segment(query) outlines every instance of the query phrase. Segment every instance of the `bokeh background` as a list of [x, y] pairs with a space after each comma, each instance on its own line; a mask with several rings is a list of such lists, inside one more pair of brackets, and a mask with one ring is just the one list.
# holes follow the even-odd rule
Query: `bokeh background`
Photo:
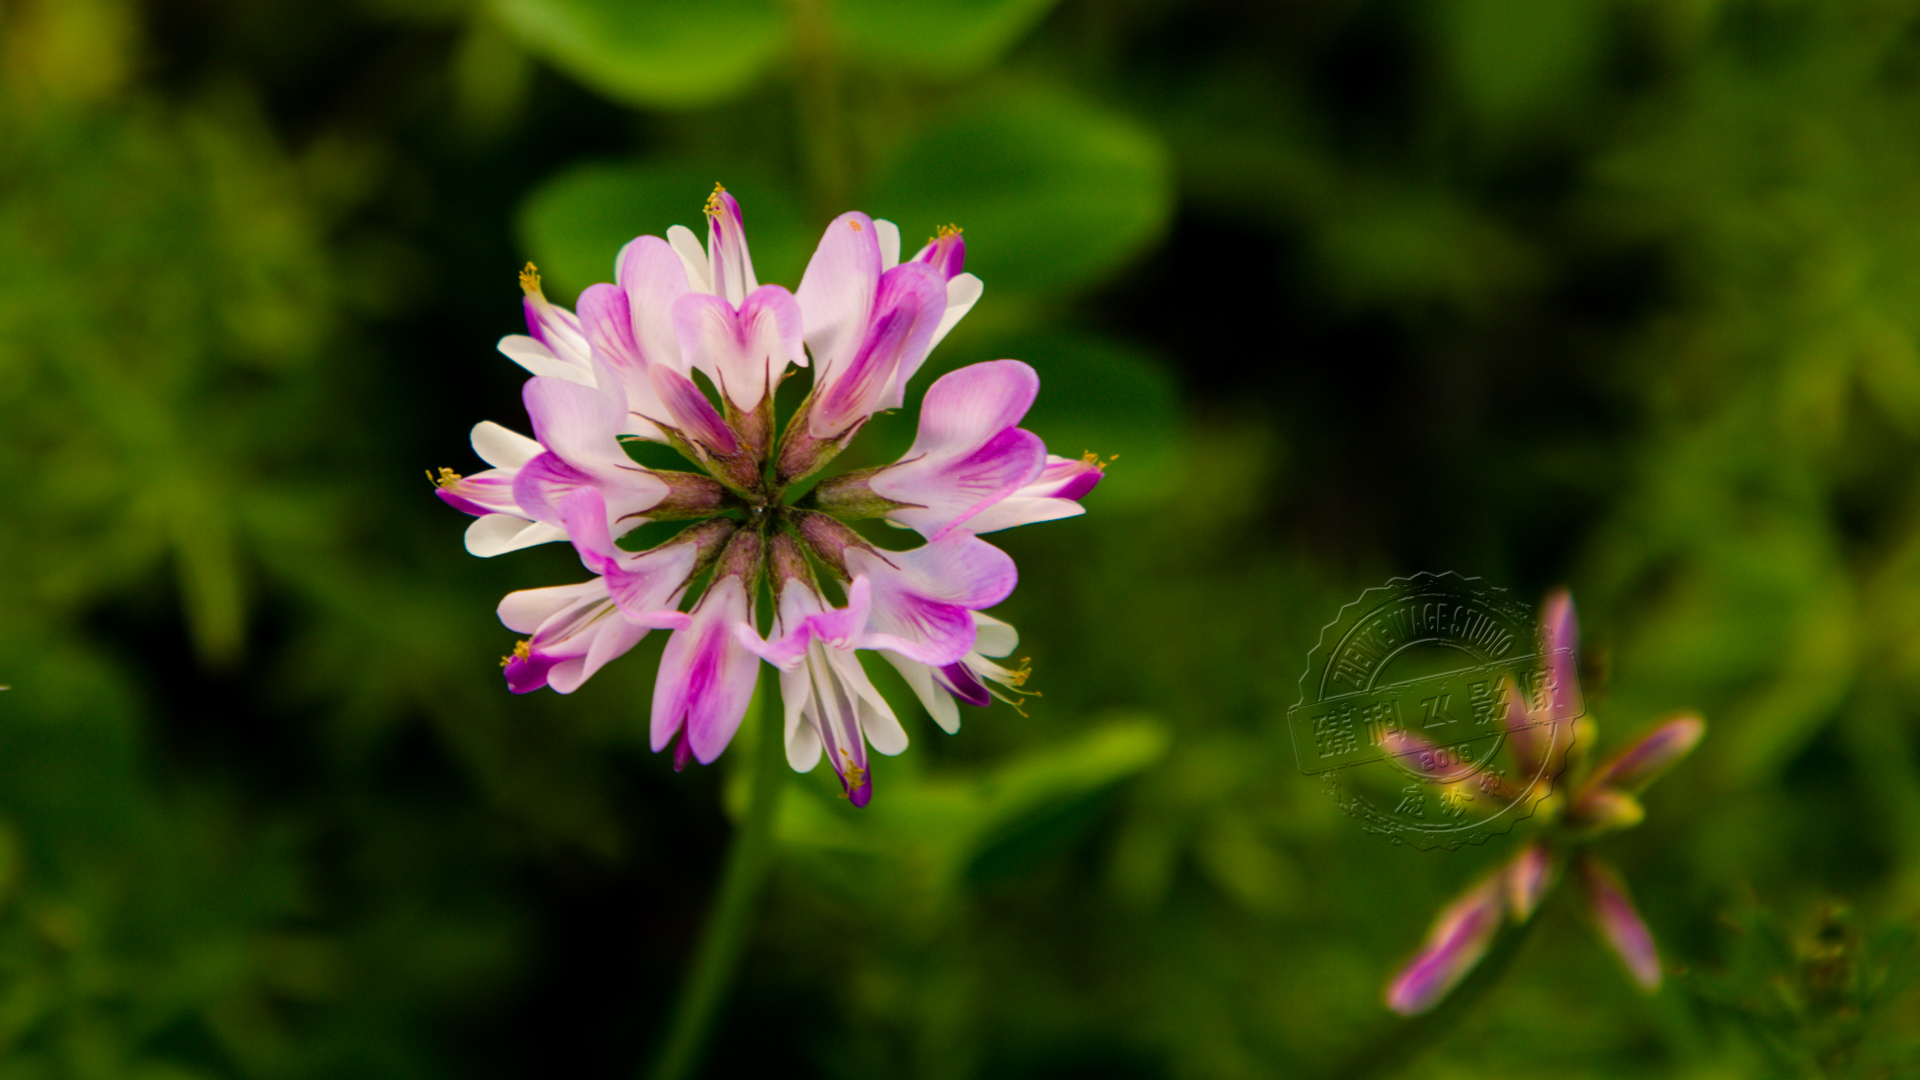
[[[563, 546], [478, 561], [421, 471], [475, 468], [465, 431], [483, 417], [524, 429], [517, 370], [492, 345], [519, 325], [518, 267], [534, 259], [556, 301], [609, 276], [622, 240], [699, 219], [714, 180], [740, 196], [761, 279], [792, 284], [828, 216], [851, 206], [899, 222], [909, 242], [955, 221], [987, 293], [928, 369], [1013, 355], [1042, 373], [1032, 427], [1060, 452], [1120, 454], [1083, 518], [998, 535], [1024, 573], [1007, 605], [1045, 696], [942, 735], [890, 680], [915, 746], [880, 765], [872, 808], [854, 812], [824, 774], [794, 781], [772, 885], [713, 1054], [712, 1074], [810, 1077], [1841, 1076], [1920, 1076], [1920, 1005], [1906, 993], [1920, 861], [1920, 3], [1889, 0], [0, 0], [0, 683], [0, 1051], [0, 1077], [400, 1078], [630, 1075], [657, 1041], [729, 837], [729, 764], [677, 774], [645, 747], [655, 636], [571, 697], [505, 692], [498, 596], [583, 575]], [[1414, 852], [1362, 833], [1296, 767], [1283, 720], [1319, 628], [1366, 587], [1417, 569], [1478, 574], [1529, 599], [1568, 583], [1583, 614], [1586, 688], [1604, 748], [1680, 708], [1708, 718], [1707, 741], [1648, 797], [1648, 822], [1610, 843], [1670, 967], [1664, 989], [1642, 997], [1561, 894], [1495, 987], [1442, 1027], [1401, 1026], [1378, 996], [1441, 902], [1513, 847]], [[911, 439], [910, 412], [862, 437], [875, 462]]]

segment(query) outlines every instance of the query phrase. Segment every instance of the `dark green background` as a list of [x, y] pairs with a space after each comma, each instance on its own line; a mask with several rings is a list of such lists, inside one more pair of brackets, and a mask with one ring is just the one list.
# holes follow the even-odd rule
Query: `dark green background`
[[[986, 296], [928, 368], [1019, 356], [1044, 383], [1029, 425], [1062, 453], [1120, 453], [1084, 518], [1001, 534], [1024, 579], [1007, 605], [1043, 692], [1024, 717], [999, 705], [943, 736], [889, 677], [914, 747], [878, 765], [872, 809], [855, 813], [823, 772], [793, 784], [771, 893], [714, 1054], [714, 1076], [1230, 1078], [1339, 1075], [1383, 1042], [1426, 1047], [1413, 1076], [1920, 1076], [1917, 1003], [1896, 993], [1920, 871], [1920, 5], [1904, 0], [657, 0], [0, 0], [0, 683], [0, 1011], [0, 1079], [627, 1076], [661, 1028], [728, 837], [728, 765], [676, 774], [645, 745], [656, 635], [571, 697], [506, 693], [499, 595], [585, 576], [563, 546], [478, 561], [420, 472], [477, 469], [464, 437], [484, 417], [524, 429], [517, 371], [492, 345], [519, 323], [518, 266], [537, 260], [557, 301], [610, 274], [621, 241], [698, 218], [713, 180], [739, 195], [762, 279], [794, 284], [821, 224], [850, 206], [899, 222], [908, 243], [958, 222]], [[1658, 996], [1641, 997], [1586, 928], [1573, 891], [1552, 902], [1498, 987], [1445, 1027], [1397, 1029], [1378, 995], [1442, 902], [1515, 842], [1448, 854], [1398, 850], [1360, 832], [1295, 767], [1283, 720], [1317, 629], [1366, 587], [1417, 569], [1478, 574], [1529, 599], [1567, 582], [1583, 612], [1587, 690], [1604, 748], [1680, 708], [1708, 718], [1701, 749], [1649, 795], [1647, 824], [1608, 843], [1674, 972]], [[911, 439], [911, 413], [878, 422], [862, 441], [875, 462]]]

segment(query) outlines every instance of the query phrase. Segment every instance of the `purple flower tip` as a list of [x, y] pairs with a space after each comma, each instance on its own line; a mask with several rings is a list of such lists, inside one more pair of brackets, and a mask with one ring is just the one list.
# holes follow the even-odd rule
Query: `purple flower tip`
[[1630, 792], [1641, 790], [1668, 768], [1689, 754], [1704, 736], [1705, 722], [1694, 715], [1682, 715], [1659, 724], [1621, 752], [1598, 770], [1592, 783], [1596, 786], [1603, 784]]
[[1606, 942], [1621, 960], [1636, 983], [1648, 992], [1658, 989], [1662, 980], [1661, 965], [1650, 930], [1634, 907], [1617, 872], [1589, 855], [1582, 860], [1582, 877], [1596, 924]]
[[1434, 1006], [1463, 979], [1484, 956], [1503, 918], [1505, 899], [1497, 874], [1464, 894], [1439, 912], [1419, 953], [1407, 963], [1386, 988], [1384, 999], [1388, 1008], [1403, 1015], [1415, 1015]]
[[675, 736], [673, 748], [673, 767], [676, 772], [682, 772], [693, 757], [692, 749], [683, 730]]

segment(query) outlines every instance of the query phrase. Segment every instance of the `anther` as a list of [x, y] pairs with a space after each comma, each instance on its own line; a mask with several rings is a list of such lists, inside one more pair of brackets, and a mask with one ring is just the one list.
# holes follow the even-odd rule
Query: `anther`
[[540, 277], [535, 265], [530, 260], [521, 270], [519, 276], [520, 287], [529, 295], [537, 295], [540, 291]]
[[449, 468], [441, 467], [437, 477], [432, 470], [426, 470], [426, 475], [436, 488], [444, 488], [461, 480], [461, 476]]

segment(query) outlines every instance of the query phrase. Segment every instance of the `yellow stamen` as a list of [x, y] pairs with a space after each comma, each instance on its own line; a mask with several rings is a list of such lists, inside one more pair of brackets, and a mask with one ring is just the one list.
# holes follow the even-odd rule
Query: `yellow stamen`
[[508, 666], [513, 660], [518, 659], [524, 661], [530, 658], [529, 642], [525, 640], [516, 641], [511, 655], [502, 658], [500, 662], [502, 668]]
[[427, 470], [426, 474], [436, 488], [444, 488], [461, 480], [461, 476], [449, 468], [441, 467], [437, 478], [432, 470]]
[[704, 213], [710, 217], [720, 215], [723, 211], [718, 196], [726, 190], [720, 183], [716, 182], [714, 192], [710, 194], [704, 206]]
[[846, 781], [846, 788], [841, 797], [850, 798], [852, 791], [860, 786], [867, 774], [867, 770], [855, 764], [849, 750], [841, 748], [840, 753], [843, 758]]
[[1009, 686], [1016, 688], [1024, 686], [1032, 674], [1031, 657], [1024, 657], [1019, 660], [1020, 667], [1009, 673], [1005, 683]]
[[1082, 463], [1093, 467], [1104, 472], [1109, 464], [1118, 460], [1119, 454], [1110, 455], [1105, 462], [1100, 460], [1100, 455], [1095, 452], [1088, 451], [1083, 454]]
[[540, 276], [534, 264], [529, 261], [520, 272], [519, 277], [520, 286], [528, 296], [540, 295]]

